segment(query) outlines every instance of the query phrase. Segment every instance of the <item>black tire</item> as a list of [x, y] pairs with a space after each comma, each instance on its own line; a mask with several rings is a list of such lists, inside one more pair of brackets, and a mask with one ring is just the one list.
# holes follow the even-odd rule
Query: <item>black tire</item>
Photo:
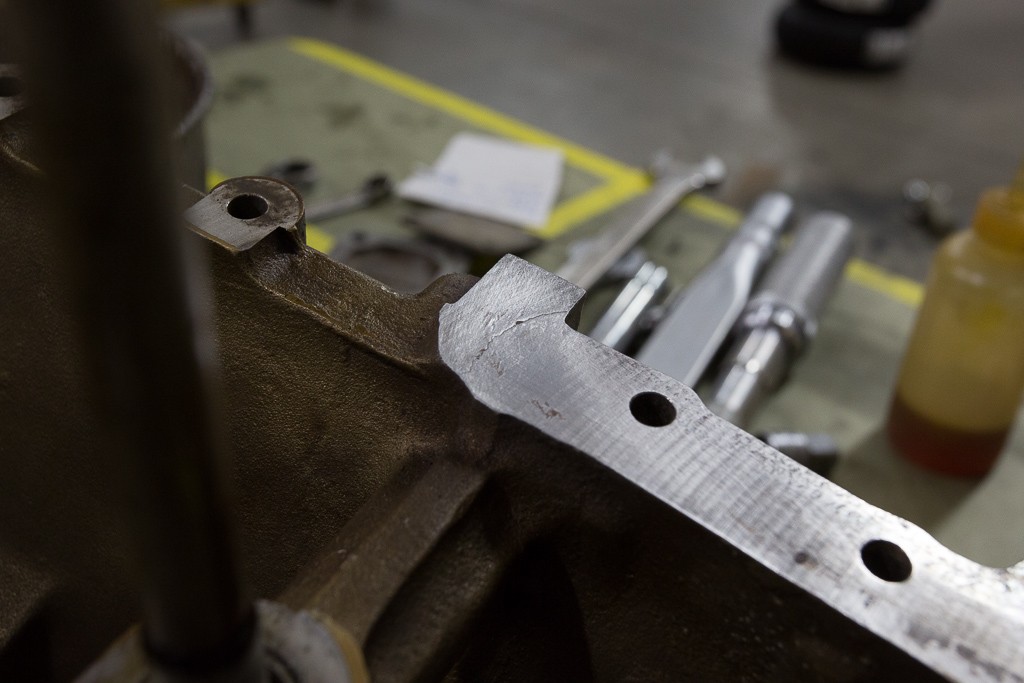
[[784, 54], [800, 61], [822, 66], [866, 70], [884, 70], [896, 68], [905, 61], [909, 46], [909, 31], [905, 26], [895, 25], [886, 21], [857, 16], [839, 15], [833, 12], [798, 4], [786, 6], [780, 13], [776, 23], [776, 35], [779, 47]]

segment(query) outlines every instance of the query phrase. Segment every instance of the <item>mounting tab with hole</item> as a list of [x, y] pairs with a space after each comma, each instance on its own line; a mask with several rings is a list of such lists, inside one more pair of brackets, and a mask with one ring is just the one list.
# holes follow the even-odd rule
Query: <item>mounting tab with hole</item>
[[185, 214], [186, 220], [199, 231], [237, 253], [250, 249], [272, 233], [280, 229], [292, 234], [294, 238], [305, 244], [305, 226], [303, 201], [301, 195], [287, 183], [271, 178], [255, 176], [228, 179], [213, 188], [208, 195], [199, 199]]
[[228, 215], [241, 220], [254, 220], [266, 214], [269, 209], [269, 205], [266, 199], [256, 194], [240, 194], [230, 199], [226, 207]]

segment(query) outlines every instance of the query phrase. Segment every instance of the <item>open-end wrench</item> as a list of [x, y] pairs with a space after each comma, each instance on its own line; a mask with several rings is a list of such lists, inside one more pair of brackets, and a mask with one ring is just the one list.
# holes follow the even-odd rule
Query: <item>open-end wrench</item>
[[305, 212], [305, 218], [307, 222], [316, 222], [329, 219], [368, 207], [392, 194], [393, 188], [392, 182], [386, 174], [375, 174], [367, 179], [358, 190], [336, 199], [328, 200], [309, 206]]
[[667, 155], [661, 154], [652, 165], [652, 172], [656, 180], [651, 189], [636, 201], [629, 218], [607, 229], [591, 242], [588, 248], [571, 256], [555, 274], [584, 289], [590, 289], [624, 255], [641, 239], [683, 198], [693, 192], [718, 183], [724, 179], [725, 169], [723, 162], [717, 157], [711, 156], [696, 164], [684, 164], [674, 161]]

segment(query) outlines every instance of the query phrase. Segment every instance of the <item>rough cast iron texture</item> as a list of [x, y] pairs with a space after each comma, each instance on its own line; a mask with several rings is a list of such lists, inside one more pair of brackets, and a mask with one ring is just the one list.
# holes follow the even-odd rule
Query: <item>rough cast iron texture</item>
[[[187, 213], [211, 257], [225, 394], [222, 406], [234, 453], [233, 477], [246, 571], [258, 594], [324, 613], [350, 631], [363, 648], [374, 681], [926, 680], [944, 675], [960, 679], [1021, 680], [1022, 581], [1013, 572], [982, 569], [938, 546], [920, 531], [847, 495], [707, 414], [686, 388], [579, 336], [567, 326], [580, 291], [518, 261], [504, 261], [474, 288], [469, 278], [445, 277], [419, 296], [399, 296], [303, 245], [299, 199], [259, 179], [237, 179], [217, 189]], [[0, 173], [23, 193], [4, 197], [3, 233], [11, 246], [2, 319], [22, 321], [3, 334], [2, 455], [5, 472], [0, 570], [8, 578], [0, 598], [1, 671], [67, 678], [133, 621], [134, 601], [114, 474], [97, 467], [94, 417], [83, 399], [73, 312], [62, 308], [56, 255], [43, 237], [46, 223], [24, 226], [45, 194], [39, 177], [5, 155]], [[900, 544], [914, 565], [908, 581], [887, 583], [865, 569], [859, 547], [877, 538]], [[272, 195], [276, 219], [240, 236], [225, 209], [231, 198], [248, 191]], [[661, 428], [639, 423], [629, 409], [630, 398], [646, 390], [668, 397], [677, 415]], [[634, 410], [647, 422], [666, 421], [656, 398]]]
[[[436, 324], [441, 304], [457, 299], [472, 282], [453, 277], [414, 297], [396, 297], [366, 278], [303, 246], [296, 225], [286, 225], [243, 253], [206, 239], [216, 290], [216, 318], [224, 380], [223, 416], [235, 455], [232, 469], [247, 577], [260, 596], [275, 597], [368, 498], [411, 456], [433, 457], [449, 450], [468, 453], [482, 449], [469, 431], [494, 418], [474, 403], [436, 356]], [[0, 679], [65, 680], [79, 671], [139, 615], [123, 510], [131, 501], [101, 450], [101, 425], [87, 398], [83, 343], [46, 210], [52, 202], [43, 173], [26, 161], [25, 136], [12, 131], [10, 118], [0, 126], [0, 223], [10, 254], [2, 276], [0, 355], [0, 458], [3, 468], [0, 520]]]

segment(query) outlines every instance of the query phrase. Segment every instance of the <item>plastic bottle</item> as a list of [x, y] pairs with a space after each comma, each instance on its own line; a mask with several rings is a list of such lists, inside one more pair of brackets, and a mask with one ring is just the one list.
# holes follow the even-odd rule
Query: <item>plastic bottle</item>
[[956, 476], [980, 477], [990, 470], [1005, 444], [1024, 391], [1024, 166], [1020, 168], [1012, 187], [986, 190], [978, 204], [972, 229], [953, 234], [942, 243], [932, 263], [925, 296], [903, 362], [886, 425], [891, 442], [904, 457], [928, 468]]

